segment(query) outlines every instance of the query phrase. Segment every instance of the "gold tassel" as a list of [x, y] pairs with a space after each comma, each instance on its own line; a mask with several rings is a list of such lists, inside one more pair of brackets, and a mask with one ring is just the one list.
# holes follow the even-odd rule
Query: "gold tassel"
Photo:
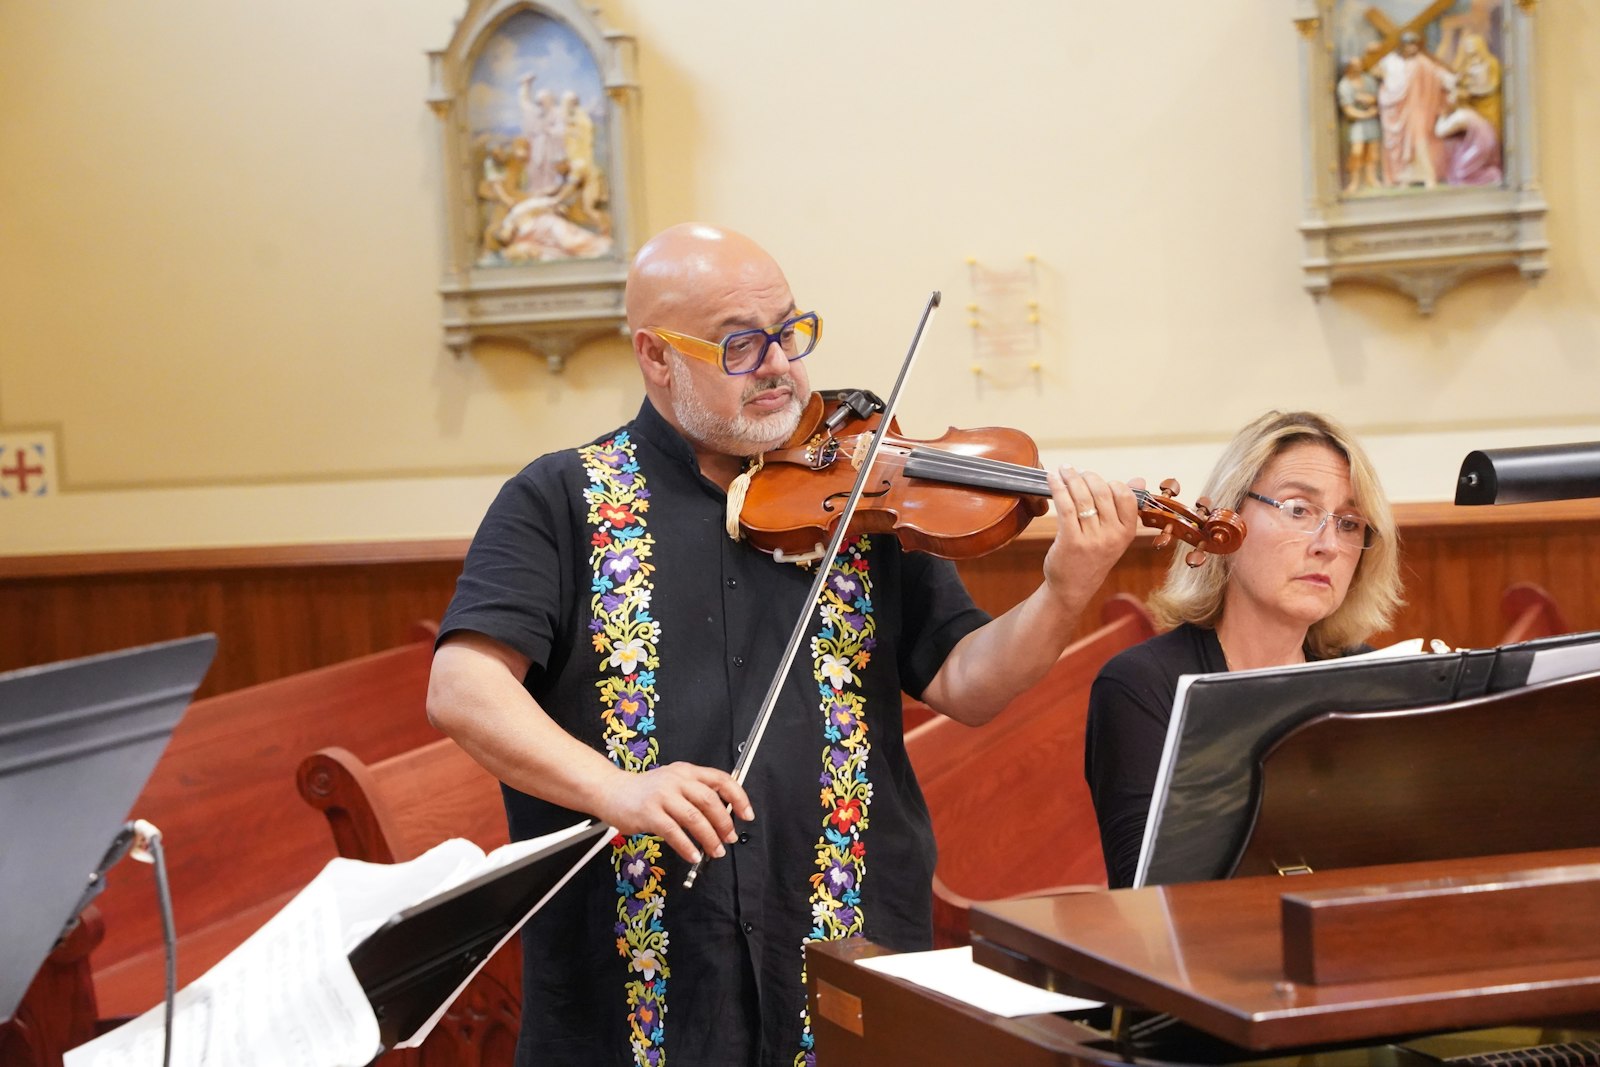
[[764, 463], [764, 456], [758, 454], [747, 468], [730, 483], [727, 494], [727, 503], [725, 521], [725, 529], [731, 539], [737, 541], [742, 540], [739, 519], [751, 479], [755, 473], [761, 469]]

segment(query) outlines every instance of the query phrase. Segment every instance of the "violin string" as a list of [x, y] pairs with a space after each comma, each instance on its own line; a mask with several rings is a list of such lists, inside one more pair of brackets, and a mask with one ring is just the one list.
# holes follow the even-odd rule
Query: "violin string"
[[[895, 438], [886, 438], [884, 443], [910, 449], [904, 453], [891, 453], [888, 459], [882, 451], [878, 457], [887, 468], [904, 469], [914, 464], [934, 477], [944, 473], [949, 481], [970, 483], [975, 480], [987, 487], [1022, 493], [1049, 495], [1047, 479], [1042, 469], [989, 458], [947, 451]], [[848, 443], [848, 436], [840, 443]]]
[[[904, 439], [886, 437], [883, 443], [911, 447], [910, 455], [895, 453], [886, 458], [881, 451], [878, 458], [884, 465], [893, 468], [904, 468], [912, 458], [925, 458], [931, 460], [933, 465], [972, 472], [991, 471], [1015, 474], [1031, 485], [1048, 486], [1047, 475], [1043, 469], [991, 458], [964, 454], [913, 443]], [[1166, 498], [1145, 489], [1133, 489], [1136, 500], [1140, 508], [1154, 508], [1172, 513]], [[840, 440], [846, 443], [855, 440], [853, 435]], [[1048, 495], [1047, 487], [1043, 492]]]
[[[888, 471], [905, 470], [910, 477], [1017, 494], [1052, 496], [1046, 472], [1041, 468], [936, 448], [926, 444], [886, 435], [879, 443], [880, 449], [874, 461]], [[1202, 533], [1213, 552], [1218, 550], [1213, 541], [1221, 534], [1213, 527], [1227, 524], [1220, 516], [1193, 513], [1170, 497], [1140, 488], [1133, 488], [1137, 509], [1145, 518], [1146, 525], [1161, 525], [1171, 534], [1175, 525]], [[857, 434], [838, 438], [841, 450], [848, 451], [862, 437]], [[1184, 535], [1183, 539], [1198, 545], [1192, 536]]]

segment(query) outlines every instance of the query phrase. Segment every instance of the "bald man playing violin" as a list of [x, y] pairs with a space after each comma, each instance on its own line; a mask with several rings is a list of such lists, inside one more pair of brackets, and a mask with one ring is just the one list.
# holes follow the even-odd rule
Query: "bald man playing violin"
[[[625, 309], [646, 396], [634, 420], [584, 446], [543, 456], [506, 483], [478, 530], [440, 633], [428, 698], [429, 718], [502, 781], [513, 839], [533, 838], [591, 816], [617, 829], [617, 837], [524, 927], [524, 1010], [517, 1064], [610, 1064], [791, 1065], [811, 1060], [802, 948], [806, 941], [863, 935], [902, 951], [929, 947], [934, 846], [930, 821], [902, 742], [901, 691], [966, 724], [982, 724], [1041, 676], [1068, 643], [1083, 608], [1133, 538], [1140, 520], [1129, 486], [1066, 469], [1048, 475], [1059, 524], [1037, 591], [992, 621], [973, 605], [951, 565], [880, 534], [846, 539], [816, 606], [807, 608], [813, 572], [765, 554], [723, 532], [728, 488], [750, 460], [789, 439], [811, 390], [806, 358], [820, 337], [820, 319], [797, 306], [780, 266], [746, 236], [690, 223], [665, 230], [640, 249], [627, 280]], [[730, 774], [801, 613], [816, 623], [791, 668], [742, 788]], [[709, 859], [692, 889], [681, 886], [686, 869], [704, 853]]]

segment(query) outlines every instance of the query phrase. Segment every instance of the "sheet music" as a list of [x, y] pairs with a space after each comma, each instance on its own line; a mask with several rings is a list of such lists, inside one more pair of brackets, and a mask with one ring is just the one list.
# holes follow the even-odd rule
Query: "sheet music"
[[1005, 1017], [1087, 1010], [1101, 1006], [1100, 1002], [1085, 1000], [1047, 991], [1011, 978], [973, 961], [970, 945], [955, 948], [867, 957], [856, 961], [859, 966], [906, 980], [993, 1014]]
[[[208, 973], [179, 992], [175, 1002], [171, 1061], [179, 1067], [311, 1067], [361, 1067], [371, 1061], [379, 1045], [378, 1024], [342, 948], [338, 896], [329, 881], [315, 880], [274, 917]], [[64, 1067], [159, 1067], [163, 1060], [164, 1006], [159, 1006], [130, 1022], [65, 1054]]]
[[[380, 1052], [380, 1032], [373, 1008], [351, 968], [347, 953], [398, 912], [582, 832], [591, 824], [585, 822], [543, 837], [512, 843], [487, 854], [469, 840], [449, 839], [409, 862], [385, 865], [336, 857], [270, 921], [203, 976], [180, 991], [175, 999], [172, 1062], [177, 1067], [364, 1067]], [[136, 1019], [65, 1054], [64, 1067], [161, 1067], [166, 1008], [160, 1004]], [[417, 1033], [399, 1047], [413, 1047], [427, 1035], [460, 992], [459, 987]], [[605, 833], [549, 893], [553, 894], [613, 836]], [[529, 911], [530, 916], [550, 898], [548, 893]]]

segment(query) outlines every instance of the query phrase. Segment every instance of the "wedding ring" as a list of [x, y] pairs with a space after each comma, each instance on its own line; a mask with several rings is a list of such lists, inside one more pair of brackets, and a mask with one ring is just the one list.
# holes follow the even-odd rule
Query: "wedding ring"
[[1086, 519], [1094, 516], [1098, 514], [1097, 508], [1092, 506], [1089, 508], [1077, 511], [1077, 516], [1081, 519]]

